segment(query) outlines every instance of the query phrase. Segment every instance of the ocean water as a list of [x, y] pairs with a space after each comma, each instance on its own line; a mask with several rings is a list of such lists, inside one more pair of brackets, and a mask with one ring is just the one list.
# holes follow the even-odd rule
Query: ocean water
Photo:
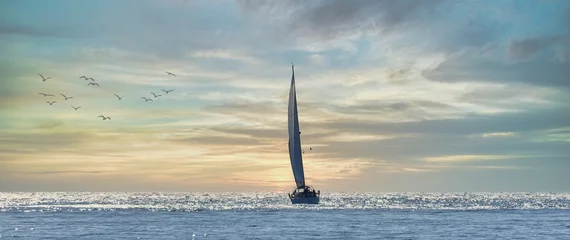
[[5, 192], [0, 194], [0, 239], [313, 239], [570, 239], [570, 193], [323, 193], [320, 205], [291, 205], [285, 193], [101, 193], [79, 192], [17, 193]]

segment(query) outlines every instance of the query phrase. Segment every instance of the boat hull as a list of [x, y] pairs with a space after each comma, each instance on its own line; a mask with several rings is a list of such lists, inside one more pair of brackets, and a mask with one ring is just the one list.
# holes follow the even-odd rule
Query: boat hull
[[294, 198], [290, 198], [293, 205], [294, 204], [319, 204], [320, 198], [318, 197], [306, 197], [298, 198], [292, 197]]

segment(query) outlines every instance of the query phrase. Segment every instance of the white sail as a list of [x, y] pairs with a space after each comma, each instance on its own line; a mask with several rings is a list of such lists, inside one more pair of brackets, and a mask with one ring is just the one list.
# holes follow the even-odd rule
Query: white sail
[[292, 66], [292, 75], [290, 91], [289, 95], [288, 112], [288, 121], [289, 143], [289, 152], [291, 164], [295, 180], [297, 187], [301, 187], [305, 186], [305, 182], [303, 165], [301, 148], [300, 131], [298, 118], [297, 105], [295, 83], [294, 70], [294, 66]]

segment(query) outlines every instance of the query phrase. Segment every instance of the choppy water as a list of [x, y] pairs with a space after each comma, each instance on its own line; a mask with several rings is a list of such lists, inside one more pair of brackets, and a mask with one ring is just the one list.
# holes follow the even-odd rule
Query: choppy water
[[320, 205], [291, 205], [285, 193], [91, 193], [87, 192], [69, 193], [0, 193], [0, 239], [228, 239], [570, 239], [570, 193], [323, 193]]

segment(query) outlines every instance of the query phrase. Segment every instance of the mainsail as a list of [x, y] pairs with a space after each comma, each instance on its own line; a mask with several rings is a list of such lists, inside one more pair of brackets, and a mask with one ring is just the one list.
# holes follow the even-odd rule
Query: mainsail
[[295, 83], [294, 71], [294, 67], [292, 64], [292, 75], [290, 91], [289, 95], [288, 112], [288, 121], [289, 143], [289, 152], [291, 164], [296, 184], [298, 188], [305, 186], [305, 182], [303, 166], [301, 148], [300, 131], [298, 118], [297, 105]]

